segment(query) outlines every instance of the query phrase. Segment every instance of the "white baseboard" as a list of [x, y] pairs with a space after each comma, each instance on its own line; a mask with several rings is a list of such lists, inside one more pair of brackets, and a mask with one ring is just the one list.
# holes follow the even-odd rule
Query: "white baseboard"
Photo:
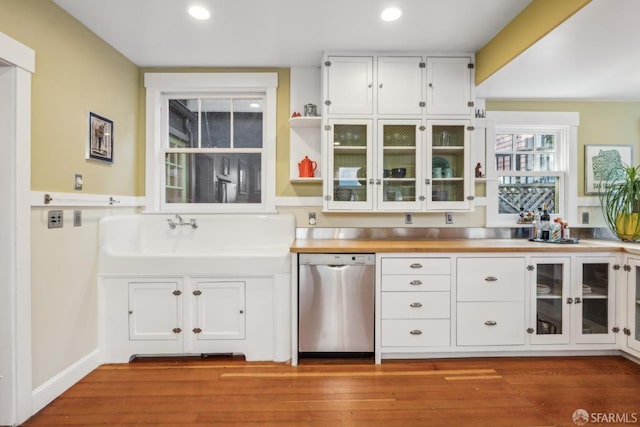
[[32, 395], [33, 405], [33, 414], [35, 414], [88, 374], [97, 368], [100, 364], [99, 350], [96, 349], [34, 390]]

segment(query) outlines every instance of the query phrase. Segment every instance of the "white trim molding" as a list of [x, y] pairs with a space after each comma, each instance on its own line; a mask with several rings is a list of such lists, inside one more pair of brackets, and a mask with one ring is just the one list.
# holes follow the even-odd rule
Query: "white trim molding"
[[113, 208], [122, 207], [142, 207], [145, 203], [145, 197], [115, 195], [87, 194], [83, 193], [65, 193], [38, 191], [31, 191], [30, 201], [31, 207], [54, 207], [58, 206], [77, 207], [109, 207]]

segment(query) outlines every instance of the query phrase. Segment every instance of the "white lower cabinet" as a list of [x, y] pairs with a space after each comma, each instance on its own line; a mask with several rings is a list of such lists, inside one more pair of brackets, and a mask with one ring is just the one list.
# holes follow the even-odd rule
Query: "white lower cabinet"
[[525, 341], [525, 301], [525, 257], [473, 257], [473, 258], [457, 258], [457, 346], [478, 346], [523, 345]]
[[627, 274], [626, 281], [626, 289], [622, 290], [623, 298], [626, 297], [626, 305], [625, 307], [627, 315], [622, 324], [622, 331], [621, 344], [624, 350], [637, 357], [640, 357], [640, 257], [632, 256], [626, 259], [624, 265], [624, 270]]
[[457, 302], [457, 346], [486, 346], [509, 345], [525, 345], [525, 331], [524, 301], [518, 302]]
[[379, 273], [376, 283], [379, 297], [376, 301], [376, 363], [380, 362], [383, 353], [403, 353], [418, 352], [422, 349], [448, 348], [451, 343], [451, 293], [451, 259], [447, 257], [434, 257], [390, 256], [378, 255], [376, 262]]
[[290, 342], [281, 340], [284, 335], [276, 330], [276, 326], [286, 327], [274, 309], [280, 306], [276, 293], [274, 279], [267, 277], [233, 278], [185, 277], [172, 278], [160, 277], [135, 278], [121, 277], [103, 277], [100, 281], [100, 348], [105, 363], [128, 362], [132, 356], [140, 355], [228, 353], [244, 354], [247, 360], [274, 360], [283, 361], [288, 359]]

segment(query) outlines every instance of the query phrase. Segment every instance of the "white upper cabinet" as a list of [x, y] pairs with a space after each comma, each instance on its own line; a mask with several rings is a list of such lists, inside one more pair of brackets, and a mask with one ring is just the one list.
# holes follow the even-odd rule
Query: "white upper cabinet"
[[422, 56], [382, 56], [377, 58], [377, 112], [381, 115], [396, 115], [409, 116], [423, 114], [425, 107], [424, 95], [425, 63]]
[[324, 62], [325, 82], [325, 97], [324, 102], [327, 115], [365, 115], [373, 113], [373, 56], [328, 56]]
[[427, 62], [427, 115], [461, 115], [470, 116], [473, 112], [473, 64], [470, 57], [428, 57]]

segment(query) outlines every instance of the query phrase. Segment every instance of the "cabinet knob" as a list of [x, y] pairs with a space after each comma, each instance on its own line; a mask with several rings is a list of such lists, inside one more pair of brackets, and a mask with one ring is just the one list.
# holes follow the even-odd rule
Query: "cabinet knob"
[[379, 86], [380, 89], [383, 88], [383, 83], [380, 83]]
[[582, 300], [580, 297], [576, 297], [574, 301], [576, 305], [577, 304], [579, 304], [583, 301]]
[[568, 304], [572, 304], [574, 302], [573, 299], [574, 298], [569, 298], [571, 297], [567, 298], [566, 303]]
[[178, 334], [179, 332], [180, 334], [182, 330], [180, 329], [182, 328], [177, 327], [173, 329], [172, 328], [172, 332]]

